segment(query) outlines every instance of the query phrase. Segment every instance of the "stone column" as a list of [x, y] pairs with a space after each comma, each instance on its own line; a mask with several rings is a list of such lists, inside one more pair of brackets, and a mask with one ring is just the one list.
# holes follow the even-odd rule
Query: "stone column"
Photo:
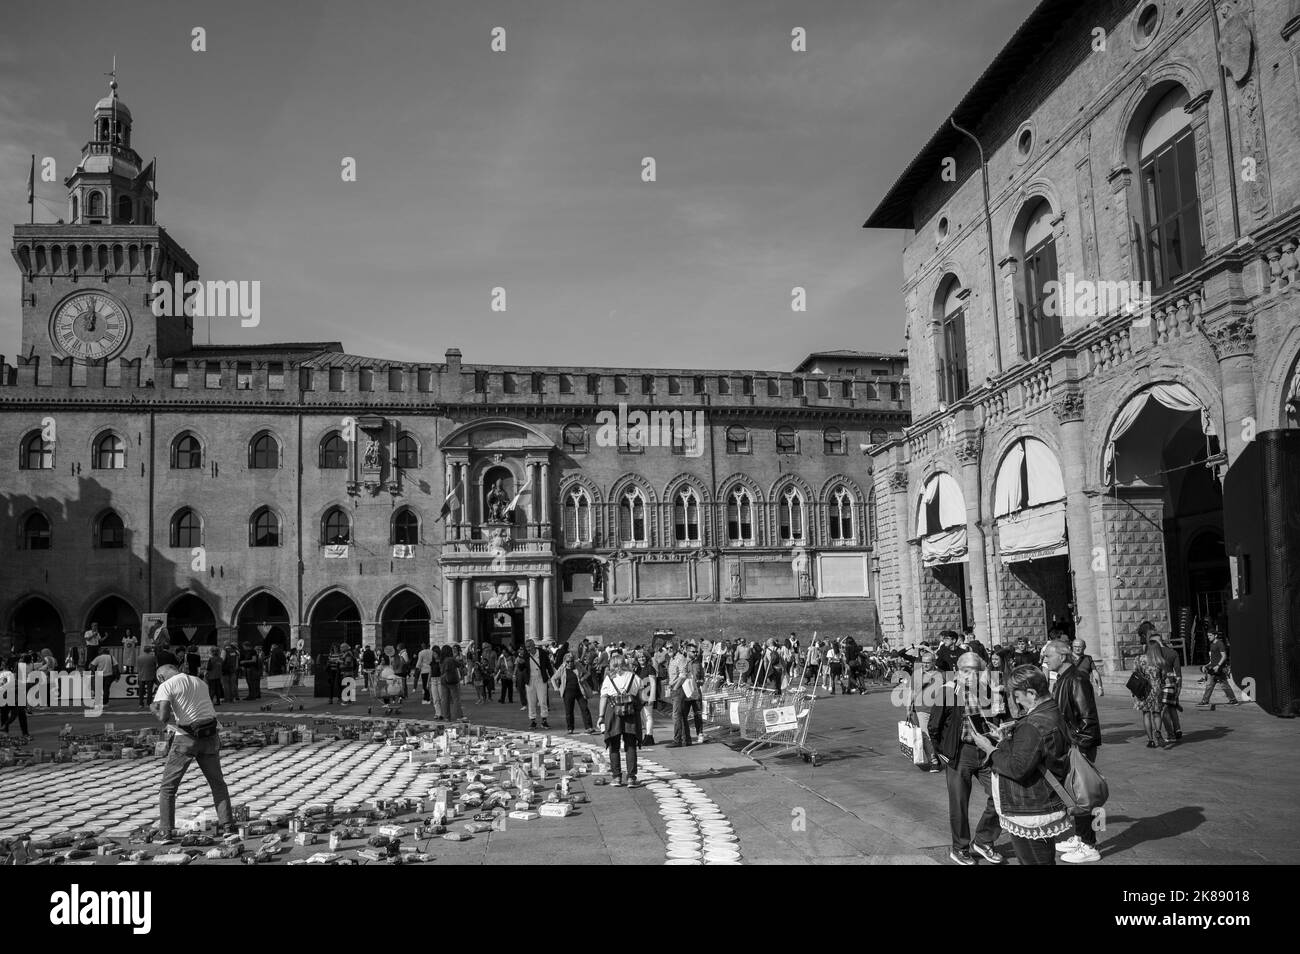
[[473, 579], [464, 579], [460, 581], [461, 587], [461, 597], [460, 642], [472, 644], [474, 640], [476, 619], [473, 601]]
[[554, 638], [555, 632], [554, 576], [541, 577], [541, 607], [542, 635], [543, 639]]
[[550, 466], [548, 462], [543, 462], [539, 465], [540, 473], [540, 482], [539, 486], [541, 521], [544, 525], [541, 536], [549, 536], [549, 526], [551, 519], [550, 490]]
[[964, 441], [956, 448], [956, 458], [962, 468], [962, 486], [967, 512], [968, 554], [967, 566], [971, 592], [972, 620], [977, 635], [983, 642], [990, 638], [992, 628], [989, 607], [987, 560], [984, 529], [979, 519], [980, 498], [983, 491], [980, 481], [980, 463], [982, 455], [982, 440], [977, 438]]
[[1093, 548], [1091, 516], [1085, 491], [1087, 484], [1087, 438], [1084, 423], [1084, 394], [1078, 391], [1068, 391], [1053, 403], [1053, 410], [1059, 424], [1062, 456], [1061, 467], [1066, 499], [1066, 520], [1069, 546], [1068, 555], [1076, 606], [1075, 611], [1077, 632], [1088, 644], [1095, 658], [1100, 659], [1107, 656], [1101, 643], [1102, 633], [1098, 617], [1097, 580], [1093, 568]]
[[[898, 562], [898, 595], [900, 599], [904, 644], [919, 641], [922, 636], [917, 626], [917, 593], [912, 570], [912, 545], [907, 542], [912, 535], [908, 488], [909, 482], [906, 470], [901, 466], [889, 476], [889, 488], [892, 492], [898, 544], [894, 557]], [[894, 607], [881, 606], [881, 612], [894, 612]]]
[[[1122, 165], [1114, 168], [1106, 176], [1112, 191], [1112, 218], [1110, 230], [1110, 241], [1115, 242], [1119, 253], [1119, 272], [1113, 277], [1118, 280], [1136, 280], [1141, 273], [1138, 263], [1132, 260], [1132, 238], [1130, 230], [1130, 211], [1129, 196], [1132, 173], [1128, 166]], [[1102, 241], [1107, 240], [1103, 234]]]
[[1219, 364], [1226, 431], [1220, 444], [1228, 456], [1229, 465], [1233, 463], [1260, 426], [1254, 384], [1255, 323], [1252, 315], [1236, 318], [1206, 331]]
[[539, 612], [541, 607], [541, 590], [539, 579], [535, 577], [528, 577], [528, 610], [526, 615], [527, 623], [525, 636], [538, 641], [542, 638]]
[[444, 580], [444, 642], [449, 643], [457, 641], [460, 630], [460, 579], [449, 578]]

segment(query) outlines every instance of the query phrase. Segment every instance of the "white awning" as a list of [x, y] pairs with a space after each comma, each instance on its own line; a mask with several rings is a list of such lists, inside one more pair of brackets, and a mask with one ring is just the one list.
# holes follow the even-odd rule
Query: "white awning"
[[931, 534], [921, 539], [922, 565], [927, 567], [946, 564], [968, 562], [967, 530], [965, 526]]
[[1033, 507], [1063, 499], [1065, 495], [1062, 474], [1055, 455], [1045, 443], [1035, 438], [1027, 438], [1016, 443], [1002, 460], [995, 482], [995, 517], [1000, 518], [1024, 507]]
[[1000, 558], [1004, 564], [1062, 555], [1068, 552], [1066, 534], [1065, 501], [1058, 501], [1050, 504], [1025, 509], [1013, 514], [998, 518], [996, 522]]
[[[931, 476], [924, 486], [918, 511], [917, 528], [917, 536], [924, 537], [930, 534], [965, 526], [967, 521], [966, 506], [958, 483], [950, 474], [943, 472]], [[938, 499], [938, 519], [934, 526], [930, 525], [927, 515], [937, 495]]]
[[1111, 484], [1114, 479], [1114, 460], [1116, 443], [1135, 423], [1149, 400], [1153, 399], [1168, 409], [1187, 413], [1200, 412], [1203, 434], [1214, 435], [1213, 424], [1209, 412], [1186, 386], [1178, 383], [1154, 384], [1133, 396], [1124, 406], [1115, 418], [1104, 452], [1103, 477], [1105, 484]]

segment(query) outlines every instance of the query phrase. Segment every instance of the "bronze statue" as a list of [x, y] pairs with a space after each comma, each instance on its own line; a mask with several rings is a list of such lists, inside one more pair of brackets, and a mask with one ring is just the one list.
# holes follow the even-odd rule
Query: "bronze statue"
[[502, 482], [499, 478], [493, 484], [487, 495], [487, 517], [489, 522], [503, 523], [508, 521], [508, 509], [510, 498], [502, 487]]

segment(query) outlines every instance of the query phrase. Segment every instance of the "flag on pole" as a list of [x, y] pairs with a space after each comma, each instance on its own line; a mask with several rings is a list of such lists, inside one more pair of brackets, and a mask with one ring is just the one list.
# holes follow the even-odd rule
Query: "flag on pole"
[[152, 161], [134, 178], [132, 187], [137, 190], [151, 181], [154, 171], [154, 161]]
[[27, 188], [27, 202], [31, 208], [30, 217], [31, 224], [34, 224], [34, 183], [35, 157], [32, 153]]
[[458, 493], [463, 485], [463, 481], [450, 489], [441, 507], [440, 511], [439, 520], [445, 520], [453, 510], [459, 509]]
[[512, 514], [517, 508], [521, 500], [523, 494], [527, 491], [531, 484], [532, 479], [531, 475], [526, 482], [521, 486], [506, 509], [507, 515]]

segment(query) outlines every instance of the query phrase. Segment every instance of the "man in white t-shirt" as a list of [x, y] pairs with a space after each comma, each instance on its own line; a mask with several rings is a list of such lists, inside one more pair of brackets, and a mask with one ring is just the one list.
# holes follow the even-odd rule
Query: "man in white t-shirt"
[[160, 837], [169, 838], [173, 835], [175, 798], [184, 774], [191, 761], [197, 761], [212, 791], [221, 833], [229, 831], [233, 824], [229, 793], [222, 774], [219, 755], [220, 745], [216, 715], [204, 680], [183, 674], [172, 664], [158, 667], [157, 678], [159, 685], [154, 697], [153, 710], [159, 720], [165, 724], [174, 715], [175, 731], [164, 766], [160, 791], [160, 818], [158, 832]]
[[101, 634], [98, 628], [98, 623], [92, 623], [90, 628], [84, 634], [84, 641], [87, 649], [86, 658], [91, 660], [96, 654], [101, 641]]

